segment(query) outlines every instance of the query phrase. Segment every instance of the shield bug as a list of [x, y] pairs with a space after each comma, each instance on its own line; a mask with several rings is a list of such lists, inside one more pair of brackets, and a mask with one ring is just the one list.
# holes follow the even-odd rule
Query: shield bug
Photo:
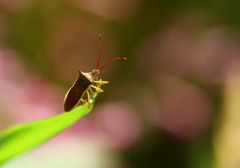
[[[64, 101], [64, 111], [67, 112], [71, 110], [81, 104], [86, 104], [90, 110], [90, 100], [98, 93], [103, 92], [102, 88], [101, 90], [101, 85], [106, 84], [109, 82], [107, 81], [103, 81], [98, 79], [98, 77], [102, 69], [107, 65], [113, 61], [120, 59], [126, 60], [126, 58], [124, 57], [119, 57], [112, 59], [106, 63], [100, 68], [99, 67], [102, 49], [102, 46], [101, 35], [99, 35], [99, 50], [97, 64], [96, 68], [94, 69], [90, 72], [83, 72], [79, 71], [79, 75], [78, 77], [72, 86], [68, 91], [65, 96]], [[86, 99], [82, 98], [86, 95]]]

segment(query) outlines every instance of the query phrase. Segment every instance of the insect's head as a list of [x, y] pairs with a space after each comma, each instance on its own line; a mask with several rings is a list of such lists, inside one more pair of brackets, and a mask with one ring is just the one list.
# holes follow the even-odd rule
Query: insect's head
[[93, 69], [91, 73], [93, 77], [95, 77], [99, 75], [100, 71], [99, 69]]

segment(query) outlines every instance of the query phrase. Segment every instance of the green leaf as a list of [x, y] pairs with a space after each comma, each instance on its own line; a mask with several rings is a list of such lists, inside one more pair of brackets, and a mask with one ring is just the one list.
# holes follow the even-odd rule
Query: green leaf
[[95, 99], [91, 100], [91, 106], [90, 110], [85, 104], [74, 109], [70, 112], [65, 113], [52, 117], [31, 122], [15, 125], [7, 129], [0, 133], [0, 165], [1, 165], [12, 158], [22, 153], [26, 152], [35, 147], [43, 143], [62, 131], [72, 125], [85, 115], [89, 113], [93, 106]]

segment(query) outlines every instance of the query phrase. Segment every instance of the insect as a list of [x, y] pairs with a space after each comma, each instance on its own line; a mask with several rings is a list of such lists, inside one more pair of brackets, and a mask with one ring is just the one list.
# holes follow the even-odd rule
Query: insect
[[[64, 101], [64, 111], [67, 112], [71, 110], [76, 107], [82, 103], [87, 105], [90, 110], [90, 100], [95, 97], [95, 95], [104, 91], [100, 88], [102, 84], [106, 84], [109, 82], [107, 81], [103, 81], [98, 79], [98, 77], [102, 69], [111, 62], [119, 59], [126, 60], [126, 58], [124, 57], [119, 57], [112, 59], [106, 63], [100, 68], [99, 67], [102, 49], [102, 43], [101, 36], [99, 33], [99, 50], [97, 64], [96, 68], [94, 69], [90, 72], [83, 72], [79, 71], [79, 75], [78, 77], [72, 86], [68, 91], [65, 96]], [[86, 99], [82, 98], [86, 95]]]

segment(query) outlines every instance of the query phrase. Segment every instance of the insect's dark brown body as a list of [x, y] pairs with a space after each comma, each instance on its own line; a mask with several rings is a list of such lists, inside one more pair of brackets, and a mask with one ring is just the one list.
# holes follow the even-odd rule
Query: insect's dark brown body
[[72, 87], [70, 88], [68, 94], [67, 92], [67, 97], [65, 98], [64, 109], [65, 111], [69, 111], [73, 108], [80, 103], [81, 98], [85, 92], [89, 87], [92, 83], [89, 79], [84, 76], [80, 70], [79, 72], [79, 76], [78, 78]]

